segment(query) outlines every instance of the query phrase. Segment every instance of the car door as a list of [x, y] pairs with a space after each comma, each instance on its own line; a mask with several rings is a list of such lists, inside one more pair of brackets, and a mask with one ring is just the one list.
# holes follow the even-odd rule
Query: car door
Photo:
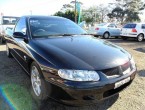
[[[24, 38], [22, 37], [18, 37], [17, 35], [17, 37], [13, 35], [13, 46], [14, 44], [13, 49], [13, 53], [18, 62], [22, 65], [21, 66], [25, 67], [23, 68], [27, 70], [27, 62], [28, 54], [26, 50], [26, 45], [28, 45], [24, 42]], [[28, 37], [27, 31], [26, 20], [25, 18], [21, 18], [18, 22], [14, 30], [14, 32], [20, 32], [24, 34], [24, 36]]]
[[115, 24], [109, 24], [108, 26], [108, 30], [111, 36], [116, 36], [117, 32], [116, 33], [117, 29], [117, 28]]

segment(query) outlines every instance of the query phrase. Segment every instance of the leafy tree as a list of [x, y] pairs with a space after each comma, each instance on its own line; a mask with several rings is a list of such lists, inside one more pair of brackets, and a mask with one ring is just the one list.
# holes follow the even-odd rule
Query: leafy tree
[[64, 12], [59, 11], [54, 14], [54, 16], [58, 16], [67, 18], [73, 21], [75, 21], [75, 11], [68, 10]]
[[83, 10], [83, 16], [82, 14], [83, 18], [82, 19], [88, 23], [94, 24], [95, 22], [102, 23], [108, 21], [108, 19], [107, 15], [109, 12], [108, 7], [105, 6], [101, 4], [102, 5], [96, 6], [94, 6], [89, 8], [85, 10]]
[[96, 12], [97, 10], [97, 14], [99, 19], [98, 18], [99, 23], [102, 23], [108, 20], [107, 17], [108, 19], [107, 15], [109, 12], [109, 11], [108, 7], [105, 6], [101, 4], [101, 5], [98, 6]]
[[[75, 22], [75, 14], [77, 15], [77, 20], [78, 18], [78, 12], [75, 13], [75, 6], [75, 1], [71, 1], [70, 4], [64, 4], [62, 8], [60, 9], [62, 10], [57, 12], [53, 15], [57, 16], [64, 17], [69, 19]], [[77, 1], [77, 3], [83, 4], [82, 3]]]
[[142, 1], [140, 0], [116, 0], [116, 2], [112, 4], [109, 5], [115, 5], [115, 7], [112, 11], [112, 12], [108, 14], [108, 17], [111, 18], [116, 18], [118, 21], [119, 22], [122, 24], [126, 22], [129, 22], [140, 21], [139, 14], [140, 14], [140, 10], [142, 10], [145, 6], [144, 6]]
[[87, 22], [88, 23], [92, 23], [93, 24], [96, 20], [95, 15], [96, 11], [96, 7], [91, 7], [85, 10], [82, 10], [82, 18], [83, 16], [82, 20]]

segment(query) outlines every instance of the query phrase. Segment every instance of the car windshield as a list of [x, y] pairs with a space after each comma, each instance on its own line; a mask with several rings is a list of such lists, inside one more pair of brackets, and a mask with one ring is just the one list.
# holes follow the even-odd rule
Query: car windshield
[[19, 17], [6, 16], [3, 16], [2, 21], [4, 22], [1, 24], [6, 25], [15, 25], [15, 24], [19, 18]]
[[73, 22], [67, 19], [50, 18], [49, 18], [30, 18], [29, 22], [30, 24], [31, 33], [34, 38], [37, 37], [45, 37], [61, 35], [69, 35], [82, 34], [86, 34], [86, 31], [85, 31], [79, 26]]

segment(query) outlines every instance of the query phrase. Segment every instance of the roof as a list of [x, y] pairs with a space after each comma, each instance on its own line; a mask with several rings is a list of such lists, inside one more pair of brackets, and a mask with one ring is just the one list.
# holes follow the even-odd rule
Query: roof
[[59, 19], [65, 20], [67, 18], [55, 16], [48, 16], [36, 15], [25, 15], [27, 16], [23, 16], [21, 17], [32, 18], [47, 18], [54, 19], [58, 19], [61, 20]]

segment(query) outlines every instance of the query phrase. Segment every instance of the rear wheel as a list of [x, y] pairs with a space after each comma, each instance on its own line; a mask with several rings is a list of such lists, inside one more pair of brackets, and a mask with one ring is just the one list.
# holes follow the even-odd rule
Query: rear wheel
[[137, 41], [139, 42], [143, 41], [144, 37], [144, 35], [143, 34], [139, 34], [137, 37]]
[[120, 37], [124, 40], [127, 40], [128, 38], [124, 36]]
[[103, 36], [103, 38], [108, 39], [110, 36], [109, 32], [105, 32]]
[[48, 89], [47, 85], [46, 87], [46, 83], [44, 79], [40, 68], [36, 62], [33, 62], [31, 65], [31, 71], [30, 69], [31, 78], [32, 94], [34, 98], [38, 101], [42, 101], [46, 100], [50, 92], [51, 88]]

